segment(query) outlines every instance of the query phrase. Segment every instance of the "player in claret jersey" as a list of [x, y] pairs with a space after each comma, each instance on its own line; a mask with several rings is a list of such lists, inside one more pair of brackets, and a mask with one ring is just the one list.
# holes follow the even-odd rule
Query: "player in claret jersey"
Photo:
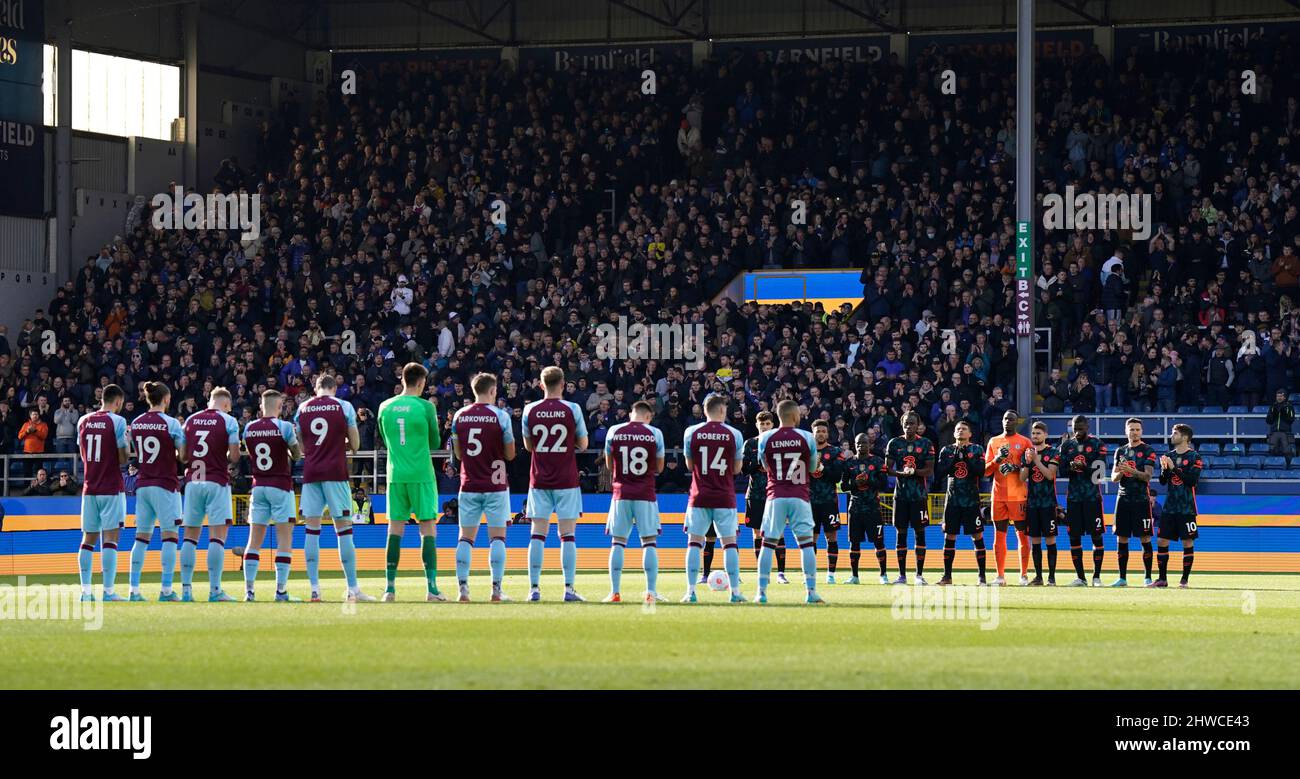
[[210, 602], [228, 602], [234, 600], [221, 589], [224, 565], [225, 541], [233, 516], [229, 469], [240, 457], [238, 424], [230, 414], [232, 399], [230, 392], [222, 386], [211, 391], [208, 408], [189, 416], [183, 424], [188, 465], [184, 493], [184, 536], [180, 553], [182, 588], [182, 601], [192, 602], [192, 581], [196, 562], [197, 546], [205, 517], [209, 528], [209, 542], [207, 556]]
[[506, 559], [506, 532], [511, 518], [509, 488], [506, 462], [514, 460], [516, 449], [509, 412], [495, 405], [497, 393], [497, 378], [491, 374], [479, 373], [470, 380], [476, 401], [457, 412], [452, 423], [454, 453], [461, 463], [459, 502], [460, 541], [457, 548], [456, 563], [462, 603], [469, 600], [468, 581], [473, 543], [481, 517], [486, 520], [490, 542], [489, 565], [492, 587], [491, 602], [509, 601], [501, 591]]
[[614, 425], [607, 433], [603, 453], [612, 476], [612, 498], [605, 531], [612, 537], [609, 565], [611, 592], [603, 601], [609, 603], [621, 602], [621, 580], [625, 547], [632, 529], [636, 527], [643, 552], [642, 562], [646, 578], [645, 603], [655, 603], [661, 599], [656, 590], [658, 570], [657, 538], [661, 528], [654, 481], [664, 467], [664, 440], [662, 432], [649, 424], [653, 417], [653, 407], [645, 401], [636, 401], [631, 408], [631, 421]]
[[1094, 567], [1092, 586], [1101, 586], [1100, 574], [1104, 556], [1104, 523], [1100, 485], [1106, 462], [1106, 446], [1097, 438], [1089, 434], [1089, 425], [1086, 417], [1077, 414], [1071, 421], [1073, 435], [1062, 443], [1059, 450], [1059, 459], [1068, 469], [1069, 476], [1067, 493], [1066, 518], [1071, 548], [1071, 555], [1077, 577], [1070, 586], [1087, 586], [1083, 565], [1082, 536], [1086, 533], [1092, 536]]
[[376, 599], [361, 591], [357, 582], [355, 541], [353, 537], [351, 510], [352, 501], [346, 453], [359, 449], [359, 438], [355, 410], [349, 402], [334, 397], [337, 382], [331, 374], [322, 374], [315, 382], [316, 395], [300, 404], [295, 415], [295, 422], [305, 455], [304, 462], [301, 510], [307, 524], [305, 539], [305, 557], [313, 602], [319, 602], [319, 549], [321, 521], [327, 509], [334, 523], [340, 560], [348, 584], [344, 597], [347, 602], [372, 602]]
[[811, 425], [817, 447], [816, 454], [821, 463], [820, 469], [813, 473], [810, 488], [810, 497], [814, 520], [814, 541], [819, 534], [825, 534], [828, 559], [827, 584], [834, 585], [839, 552], [838, 535], [841, 525], [837, 488], [843, 472], [843, 456], [840, 447], [829, 444], [830, 424], [824, 420], [817, 420]]
[[1005, 584], [1006, 538], [1009, 527], [1013, 525], [1017, 535], [1020, 562], [1020, 586], [1030, 584], [1027, 576], [1029, 559], [1028, 526], [1026, 512], [1027, 486], [1022, 475], [1023, 457], [1032, 445], [1030, 440], [1015, 431], [1020, 421], [1018, 413], [1009, 409], [1002, 417], [1003, 433], [989, 439], [986, 451], [985, 475], [993, 478], [992, 517], [995, 528], [995, 541], [994, 546], [997, 575], [994, 584], [1000, 586]]
[[552, 513], [556, 515], [561, 544], [561, 561], [565, 584], [564, 602], [580, 602], [585, 600], [576, 593], [573, 585], [576, 572], [576, 524], [582, 513], [582, 503], [575, 452], [588, 446], [588, 434], [583, 413], [576, 404], [562, 398], [565, 382], [563, 370], [550, 365], [540, 373], [545, 397], [526, 406], [523, 413], [523, 433], [525, 448], [531, 453], [529, 493], [527, 499], [526, 514], [531, 521], [532, 531], [528, 554], [530, 585], [529, 602], [540, 602], [540, 578], [544, 557], [544, 548]]
[[1126, 421], [1127, 443], [1117, 450], [1110, 481], [1119, 483], [1114, 529], [1118, 545], [1119, 578], [1110, 586], [1117, 587], [1127, 586], [1126, 578], [1131, 536], [1139, 536], [1142, 545], [1146, 584], [1152, 583], [1152, 547], [1153, 523], [1149, 483], [1154, 473], [1156, 462], [1156, 451], [1142, 440], [1143, 427], [1141, 419], [1131, 418]]
[[920, 437], [921, 421], [919, 414], [910, 410], [903, 417], [904, 435], [890, 439], [886, 449], [887, 474], [896, 478], [893, 506], [893, 523], [897, 532], [896, 547], [899, 575], [894, 584], [907, 584], [907, 538], [909, 528], [914, 530], [917, 584], [926, 584], [923, 574], [927, 547], [925, 529], [929, 524], [927, 508], [928, 493], [925, 481], [933, 474], [934, 447], [930, 440]]
[[114, 602], [126, 600], [114, 592], [117, 564], [117, 539], [126, 519], [126, 499], [121, 467], [128, 462], [127, 424], [119, 414], [124, 403], [124, 392], [118, 385], [110, 384], [103, 389], [101, 408], [82, 417], [78, 423], [78, 447], [84, 464], [85, 480], [83, 486], [81, 525], [83, 536], [78, 559], [83, 601], [94, 601], [91, 587], [93, 549], [102, 536], [101, 565], [104, 602]]
[[170, 403], [170, 392], [162, 382], [145, 382], [142, 386], [142, 393], [150, 409], [135, 419], [128, 428], [133, 451], [138, 463], [136, 498], [136, 526], [135, 543], [132, 549], [130, 579], [130, 601], [145, 601], [140, 591], [141, 573], [155, 522], [159, 526], [161, 541], [161, 590], [159, 600], [167, 602], [179, 600], [172, 587], [178, 552], [179, 532], [182, 522], [182, 507], [179, 489], [178, 462], [184, 458], [185, 436], [179, 421], [164, 414]]
[[[426, 580], [426, 602], [446, 602], [436, 585], [437, 567], [436, 526], [439, 504], [432, 454], [442, 444], [436, 406], [423, 396], [427, 380], [427, 370], [419, 363], [407, 363], [402, 370], [402, 393], [381, 403], [378, 413], [378, 433], [387, 450], [386, 466], [388, 529], [386, 548], [386, 589], [382, 599], [386, 602], [396, 602], [395, 583], [401, 555], [401, 546], [408, 521], [413, 518], [418, 522], [421, 541], [421, 558]], [[462, 523], [465, 515], [465, 503], [462, 498]]]
[[1056, 483], [1058, 467], [1058, 455], [1056, 450], [1047, 443], [1048, 431], [1045, 423], [1037, 420], [1031, 427], [1032, 446], [1025, 454], [1023, 471], [1028, 486], [1027, 509], [1028, 532], [1032, 545], [1033, 559], [1036, 576], [1028, 583], [1032, 586], [1043, 586], [1042, 571], [1042, 540], [1046, 537], [1049, 574], [1046, 584], [1054, 587], [1057, 558], [1057, 518], [1059, 508], [1056, 495]]
[[889, 584], [887, 569], [887, 555], [884, 543], [884, 527], [880, 508], [879, 493], [887, 488], [884, 459], [871, 453], [868, 435], [861, 433], [855, 437], [856, 456], [844, 461], [841, 489], [849, 494], [848, 512], [849, 517], [850, 558], [853, 575], [848, 584], [858, 584], [862, 541], [869, 539], [874, 544], [882, 584]]
[[248, 543], [244, 552], [245, 602], [255, 601], [255, 583], [260, 561], [260, 550], [270, 525], [277, 524], [275, 561], [276, 582], [275, 601], [280, 602], [294, 602], [298, 600], [287, 593], [287, 585], [292, 557], [294, 526], [297, 514], [292, 473], [293, 462], [302, 455], [293, 425], [280, 417], [283, 396], [275, 390], [265, 390], [261, 396], [261, 417], [245, 426], [243, 437], [244, 447], [250, 459], [253, 484], [250, 501], [250, 526]]
[[1196, 496], [1195, 492], [1203, 467], [1203, 460], [1191, 445], [1194, 430], [1186, 424], [1176, 424], [1172, 429], [1170, 439], [1173, 450], [1160, 458], [1161, 467], [1160, 482], [1167, 485], [1167, 494], [1160, 520], [1158, 544], [1159, 578], [1148, 586], [1167, 587], [1168, 548], [1170, 540], [1181, 540], [1183, 545], [1181, 588], [1187, 588], [1194, 559], [1194, 540], [1198, 537]]
[[712, 393], [705, 399], [704, 408], [707, 421], [689, 427], [684, 433], [683, 446], [686, 463], [692, 477], [686, 516], [687, 531], [689, 535], [687, 559], [687, 592], [681, 601], [692, 603], [697, 601], [695, 589], [701, 561], [701, 550], [710, 527], [714, 527], [723, 545], [724, 565], [729, 581], [731, 603], [746, 601], [739, 591], [739, 558], [736, 534], [738, 519], [736, 508], [734, 478], [740, 471], [743, 461], [743, 437], [739, 431], [723, 422], [726, 415], [726, 397]]
[[[745, 441], [743, 448], [743, 458], [742, 473], [749, 476], [745, 497], [745, 523], [752, 531], [756, 565], [763, 547], [762, 525], [766, 502], [766, 492], [767, 476], [758, 455], [758, 442], [762, 434], [775, 427], [775, 415], [769, 411], [759, 411], [754, 421], [760, 435]], [[777, 581], [781, 584], [790, 584], [785, 574], [786, 566], [786, 547], [784, 534], [776, 540]]]
[[944, 555], [944, 574], [938, 585], [951, 585], [955, 552], [955, 543], [959, 533], [970, 535], [974, 544], [980, 586], [986, 585], [986, 554], [983, 523], [980, 511], [980, 481], [985, 469], [983, 446], [971, 442], [971, 426], [963, 420], [956, 423], [954, 430], [955, 443], [942, 448], [938, 454], [935, 479], [947, 478], [943, 523], [945, 536]]
[[806, 603], [824, 603], [823, 599], [816, 591], [816, 553], [808, 477], [822, 466], [816, 454], [816, 443], [811, 433], [798, 428], [801, 414], [798, 404], [791, 400], [784, 400], [776, 407], [781, 426], [761, 435], [759, 441], [759, 458], [767, 474], [767, 498], [763, 525], [764, 547], [759, 563], [757, 603], [767, 603], [766, 592], [776, 548], [775, 539], [782, 536], [787, 526], [791, 528], [801, 551], [802, 569], [807, 589]]

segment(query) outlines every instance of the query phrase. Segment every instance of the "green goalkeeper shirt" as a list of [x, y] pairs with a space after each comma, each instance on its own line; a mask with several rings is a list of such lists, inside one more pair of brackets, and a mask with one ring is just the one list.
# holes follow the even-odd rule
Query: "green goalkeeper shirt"
[[387, 480], [388, 484], [403, 483], [436, 483], [431, 453], [442, 446], [436, 407], [426, 399], [410, 395], [399, 395], [382, 402], [378, 415], [378, 431], [387, 449]]

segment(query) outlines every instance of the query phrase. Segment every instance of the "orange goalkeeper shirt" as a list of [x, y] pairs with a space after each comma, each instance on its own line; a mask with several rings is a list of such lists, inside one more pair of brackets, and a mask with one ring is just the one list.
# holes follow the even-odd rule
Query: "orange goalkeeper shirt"
[[[993, 477], [993, 488], [992, 497], [995, 502], [1000, 501], [1012, 503], [1027, 501], [1027, 486], [1020, 473], [1025, 451], [1033, 445], [1028, 438], [1019, 434], [993, 436], [988, 442], [986, 449], [986, 467], [985, 474]], [[1010, 457], [1006, 461], [1016, 467], [1010, 474], [1001, 474], [996, 460], [1000, 449], [1004, 444], [1010, 448]]]

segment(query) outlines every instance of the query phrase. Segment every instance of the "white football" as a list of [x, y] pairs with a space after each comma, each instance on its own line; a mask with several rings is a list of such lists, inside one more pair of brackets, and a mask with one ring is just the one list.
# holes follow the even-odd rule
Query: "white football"
[[723, 591], [729, 589], [729, 580], [725, 571], [720, 570], [716, 570], [711, 572], [707, 580], [707, 583], [710, 589], [716, 591]]

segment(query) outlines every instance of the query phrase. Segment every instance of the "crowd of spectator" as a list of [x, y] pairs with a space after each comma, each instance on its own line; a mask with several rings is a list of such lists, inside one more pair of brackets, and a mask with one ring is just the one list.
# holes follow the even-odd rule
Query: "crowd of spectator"
[[[75, 420], [111, 381], [133, 398], [143, 380], [167, 382], [179, 417], [200, 409], [213, 386], [230, 387], [241, 423], [255, 417], [258, 392], [273, 387], [287, 394], [286, 414], [322, 370], [341, 377], [339, 395], [357, 405], [363, 450], [376, 446], [374, 413], [396, 389], [401, 364], [419, 360], [431, 370], [430, 392], [444, 420], [469, 397], [468, 378], [483, 369], [501, 378], [500, 402], [518, 418], [546, 364], [566, 369], [569, 397], [587, 410], [593, 448], [638, 398], [650, 399], [670, 446], [702, 415], [702, 400], [713, 391], [731, 397], [730, 421], [752, 436], [754, 415], [788, 396], [828, 423], [835, 443], [864, 431], [881, 448], [908, 409], [918, 409], [936, 438], [964, 418], [987, 436], [1013, 401], [1018, 360], [1013, 321], [1014, 158], [1032, 152], [1039, 191], [1152, 193], [1157, 227], [1145, 242], [1124, 231], [1037, 231], [1037, 321], [1051, 337], [1051, 357], [1038, 365], [1044, 411], [1163, 410], [1194, 404], [1262, 404], [1300, 382], [1300, 226], [1295, 201], [1300, 162], [1289, 157], [1300, 123], [1294, 79], [1297, 51], [1284, 36], [1233, 49], [1176, 48], [1155, 59], [1120, 52], [1111, 66], [1099, 54], [1039, 60], [1035, 150], [1015, 149], [1013, 61], [932, 47], [906, 66], [893, 56], [877, 63], [771, 62], [764, 53], [736, 52], [695, 70], [678, 61], [658, 64], [657, 95], [642, 94], [639, 71], [552, 72], [535, 66], [441, 64], [427, 71], [362, 71], [357, 96], [332, 95], [305, 123], [281, 117], [265, 123], [252, 164], [228, 159], [214, 178], [217, 191], [259, 192], [265, 210], [262, 240], [244, 247], [230, 232], [155, 231], [146, 212], [86, 262], [14, 335], [0, 334], [0, 451], [63, 452], [75, 450]], [[804, 267], [859, 268], [864, 292], [861, 306], [763, 305], [717, 297], [741, 270]], [[596, 326], [618, 319], [704, 326], [707, 349], [699, 371], [668, 360], [601, 360], [595, 352]], [[1258, 95], [1240, 95], [1240, 69], [1261, 72]], [[957, 96], [940, 93], [941, 74], [951, 67], [959, 76]], [[806, 224], [792, 224], [793, 202], [806, 204]], [[507, 205], [503, 224], [492, 220], [496, 200]], [[129, 400], [128, 418], [145, 409]]]

